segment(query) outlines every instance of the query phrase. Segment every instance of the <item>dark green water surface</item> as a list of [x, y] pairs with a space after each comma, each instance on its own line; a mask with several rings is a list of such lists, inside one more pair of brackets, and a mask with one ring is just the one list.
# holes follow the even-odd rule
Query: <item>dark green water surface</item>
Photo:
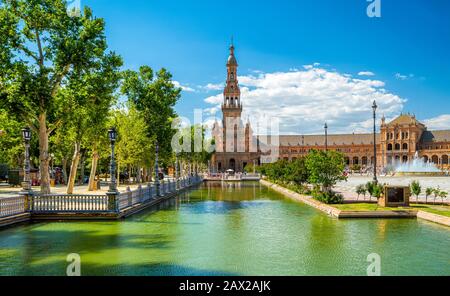
[[277, 193], [259, 184], [260, 183], [208, 183], [156, 208], [122, 221], [92, 222], [58, 222], [30, 224], [0, 231], [0, 275], [65, 275], [67, 266], [66, 258], [69, 253], [78, 253], [81, 257], [81, 275], [365, 275], [368, 265], [367, 256], [374, 252], [381, 256], [381, 275], [450, 275], [450, 232], [448, 228], [414, 219], [400, 220], [391, 219], [381, 220], [337, 220], [305, 205], [287, 200]]

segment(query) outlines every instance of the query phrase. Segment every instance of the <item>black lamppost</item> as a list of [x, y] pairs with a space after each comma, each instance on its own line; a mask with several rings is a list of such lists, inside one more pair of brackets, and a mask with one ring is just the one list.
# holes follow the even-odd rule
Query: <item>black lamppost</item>
[[26, 191], [30, 191], [31, 189], [30, 167], [30, 147], [31, 135], [31, 131], [29, 127], [25, 127], [27, 128], [22, 129], [22, 134], [24, 142], [25, 148], [24, 172], [24, 178], [22, 184], [23, 190]]
[[328, 138], [328, 132], [327, 134], [328, 126], [326, 122], [324, 126], [325, 132], [325, 151], [328, 151], [328, 140], [327, 136]]
[[178, 173], [178, 155], [176, 152], [175, 168], [175, 175], [176, 189], [178, 189], [179, 188], [178, 183], [179, 176]]
[[110, 183], [109, 192], [117, 192], [116, 175], [116, 173], [115, 152], [114, 154], [115, 143], [117, 139], [117, 132], [115, 128], [114, 127], [110, 129], [109, 129], [108, 133], [111, 145], [111, 152], [110, 171], [111, 181]]
[[374, 178], [373, 180], [375, 184], [378, 184], [377, 173], [377, 158], [376, 139], [376, 111], [378, 106], [377, 105], [375, 100], [373, 103], [372, 110], [373, 108], [373, 119], [374, 123], [373, 128], [373, 133], [374, 141], [373, 139], [374, 151], [374, 164], [373, 162], [374, 168]]
[[157, 140], [156, 139], [155, 148], [155, 180], [156, 196], [160, 196], [160, 190], [159, 173], [158, 159], [159, 153], [159, 144]]

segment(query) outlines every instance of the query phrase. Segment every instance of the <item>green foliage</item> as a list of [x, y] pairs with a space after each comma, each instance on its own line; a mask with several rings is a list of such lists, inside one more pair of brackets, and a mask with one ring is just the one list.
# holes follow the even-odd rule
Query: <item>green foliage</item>
[[428, 187], [427, 189], [426, 187], [425, 196], [426, 194], [426, 199], [425, 203], [427, 203], [428, 197], [432, 195], [434, 191], [434, 189], [430, 187]]
[[0, 135], [0, 164], [7, 164], [11, 167], [19, 167], [22, 163], [24, 148], [21, 129], [25, 126], [23, 123], [15, 119], [6, 112], [6, 110], [0, 109], [0, 130], [2, 131], [2, 135]]
[[361, 184], [362, 185], [358, 185], [356, 188], [356, 192], [358, 195], [358, 199], [360, 195], [364, 195], [364, 198], [367, 192], [367, 190], [366, 186]]
[[308, 171], [306, 167], [304, 158], [299, 158], [294, 161], [290, 162], [285, 160], [280, 160], [274, 163], [270, 163], [261, 165], [262, 166], [257, 167], [257, 171], [272, 181], [278, 182], [286, 184], [291, 184], [302, 185], [308, 181]]
[[124, 72], [121, 92], [135, 105], [137, 110], [142, 113], [143, 118], [146, 124], [145, 131], [148, 138], [157, 140], [159, 144], [161, 159], [172, 159], [171, 141], [176, 132], [172, 127], [172, 122], [176, 117], [176, 113], [174, 107], [180, 97], [181, 89], [176, 87], [172, 81], [172, 75], [164, 68], [159, 71], [155, 75], [152, 69], [147, 66], [141, 66], [138, 72], [129, 70]]
[[333, 191], [327, 192], [314, 191], [313, 193], [313, 197], [317, 200], [324, 203], [329, 204], [343, 204], [344, 200], [344, 199], [342, 195], [334, 192]]
[[368, 182], [365, 186], [367, 191], [370, 195], [370, 197], [374, 197], [378, 199], [380, 198], [383, 192], [383, 185], [370, 181], [372, 182]]
[[410, 186], [412, 194], [413, 194], [416, 196], [416, 200], [417, 202], [418, 198], [422, 191], [422, 188], [419, 182], [419, 181], [414, 180], [416, 181], [412, 181], [411, 185]]
[[144, 132], [146, 128], [146, 123], [141, 113], [137, 110], [133, 104], [129, 104], [129, 108], [124, 108], [117, 110], [113, 113], [113, 117], [114, 125], [117, 126], [118, 132], [118, 138], [116, 144], [116, 148], [118, 164], [122, 167], [135, 166], [149, 166], [153, 165], [154, 153], [152, 149], [154, 148], [154, 141], [148, 137], [146, 133]]
[[447, 198], [448, 193], [444, 191], [441, 191], [439, 194], [439, 195], [442, 200], [442, 204], [444, 204], [444, 199]]
[[334, 185], [339, 181], [345, 180], [348, 178], [343, 174], [345, 167], [344, 156], [342, 153], [334, 151], [322, 151], [312, 150], [306, 158], [306, 166], [308, 170], [309, 174], [308, 180], [312, 184], [321, 186], [323, 191], [329, 192]]

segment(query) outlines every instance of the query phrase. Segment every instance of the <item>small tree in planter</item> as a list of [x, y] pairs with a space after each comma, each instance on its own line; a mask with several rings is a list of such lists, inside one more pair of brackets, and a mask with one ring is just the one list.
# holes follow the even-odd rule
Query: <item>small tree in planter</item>
[[426, 199], [425, 203], [427, 204], [428, 197], [432, 195], [434, 191], [434, 189], [430, 187], [428, 187], [425, 192], [426, 194]]
[[410, 186], [412, 194], [414, 194], [416, 197], [416, 202], [418, 202], [418, 198], [421, 193], [422, 189], [420, 184], [419, 181], [413, 181]]
[[442, 200], [442, 205], [444, 205], [444, 199], [447, 197], [448, 193], [444, 191], [441, 191], [439, 194]]
[[373, 182], [368, 182], [366, 185], [366, 190], [369, 194], [369, 200], [371, 201], [372, 196], [375, 196], [373, 195], [374, 187], [376, 184]]
[[364, 199], [365, 201], [365, 197], [367, 192], [366, 186], [361, 184], [356, 187], [356, 192], [358, 195], [357, 201], [358, 200], [359, 200], [360, 195], [364, 195]]
[[441, 191], [439, 187], [433, 190], [434, 199], [434, 202], [432, 203], [436, 204], [436, 200], [440, 195]]

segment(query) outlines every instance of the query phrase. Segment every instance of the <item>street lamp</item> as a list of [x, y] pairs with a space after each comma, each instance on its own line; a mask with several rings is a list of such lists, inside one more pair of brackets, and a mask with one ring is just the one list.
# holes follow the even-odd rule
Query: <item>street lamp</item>
[[109, 129], [108, 133], [111, 145], [111, 155], [110, 170], [111, 180], [109, 190], [111, 192], [116, 192], [117, 190], [116, 177], [116, 170], [115, 155], [114, 151], [115, 145], [115, 143], [117, 139], [117, 133], [116, 129], [113, 127]]
[[377, 173], [377, 158], [376, 139], [376, 111], [378, 107], [376, 103], [374, 100], [372, 108], [373, 110], [373, 123], [374, 121], [373, 130], [373, 135], [374, 141], [373, 139], [374, 151], [374, 164], [373, 162], [374, 168], [374, 178], [373, 180], [375, 184], [378, 184]]
[[27, 128], [22, 129], [22, 134], [24, 142], [25, 147], [25, 151], [24, 172], [24, 178], [22, 184], [23, 190], [26, 191], [30, 191], [31, 189], [30, 167], [30, 149], [31, 131], [29, 127], [25, 127]]
[[159, 144], [157, 140], [156, 139], [155, 148], [155, 182], [156, 192], [156, 196], [160, 196], [160, 190], [159, 173], [158, 159], [159, 153]]
[[176, 153], [175, 168], [175, 175], [176, 189], [178, 189], [179, 188], [178, 183], [179, 176], [178, 173], [178, 153]]
[[325, 132], [325, 150], [327, 153], [328, 149], [328, 140], [327, 136], [328, 138], [328, 132], [327, 134], [328, 126], [326, 122], [324, 126]]

